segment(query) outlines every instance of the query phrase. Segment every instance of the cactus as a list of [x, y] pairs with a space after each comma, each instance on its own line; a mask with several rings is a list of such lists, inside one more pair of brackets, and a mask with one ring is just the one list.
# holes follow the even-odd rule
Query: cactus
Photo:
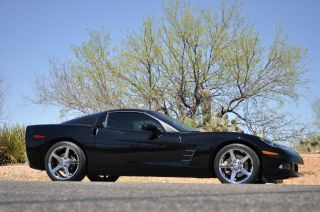
[[228, 120], [230, 118], [226, 115], [222, 116], [218, 111], [217, 113], [216, 113], [209, 119], [210, 121], [202, 125], [200, 121], [195, 118], [188, 118], [183, 121], [185, 124], [189, 126], [194, 128], [198, 128], [203, 131], [223, 132], [242, 132], [242, 131], [238, 126], [239, 123], [237, 119]]
[[200, 128], [206, 131], [223, 132], [241, 132], [242, 130], [237, 126], [238, 124], [238, 120], [234, 119], [233, 118], [230, 122], [228, 115], [224, 114], [226, 115], [221, 116], [221, 113], [217, 112], [210, 120], [210, 122], [208, 122]]

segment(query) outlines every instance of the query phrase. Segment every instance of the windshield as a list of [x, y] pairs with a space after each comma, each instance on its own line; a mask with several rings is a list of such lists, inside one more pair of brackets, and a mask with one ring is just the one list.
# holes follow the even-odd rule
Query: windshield
[[185, 132], [198, 131], [197, 129], [190, 127], [164, 114], [159, 112], [152, 111], [151, 114], [170, 125], [171, 126], [175, 128], [179, 131], [181, 132]]

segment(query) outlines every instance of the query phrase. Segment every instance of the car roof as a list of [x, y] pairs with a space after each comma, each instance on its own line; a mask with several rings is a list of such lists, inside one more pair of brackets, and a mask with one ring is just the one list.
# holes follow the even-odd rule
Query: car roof
[[145, 109], [135, 109], [130, 108], [126, 109], [114, 109], [106, 111], [107, 112], [147, 112], [145, 113], [153, 112], [153, 111]]

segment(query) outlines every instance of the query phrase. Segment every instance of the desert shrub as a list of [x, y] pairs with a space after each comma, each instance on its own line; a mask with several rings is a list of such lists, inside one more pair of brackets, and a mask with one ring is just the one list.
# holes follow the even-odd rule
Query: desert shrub
[[239, 132], [243, 131], [238, 127], [238, 121], [235, 119], [229, 120], [229, 118], [226, 114], [222, 116], [218, 113], [214, 115], [210, 121], [203, 126], [201, 128], [206, 131], [219, 132]]
[[295, 145], [295, 150], [301, 153], [320, 153], [320, 135], [319, 135], [315, 133], [308, 133], [305, 138], [298, 141]]
[[243, 132], [241, 131], [243, 130], [238, 127], [239, 123], [237, 119], [234, 119], [230, 120], [227, 114], [226, 114], [222, 116], [221, 115], [220, 113], [215, 113], [204, 125], [202, 124], [198, 124], [197, 120], [195, 119], [187, 119], [183, 122], [186, 124], [191, 127], [201, 129], [202, 131], [217, 132]]
[[6, 126], [0, 129], [0, 165], [10, 164], [15, 163], [24, 163], [26, 160], [25, 139], [25, 127], [19, 125], [15, 125], [15, 126], [8, 127]]

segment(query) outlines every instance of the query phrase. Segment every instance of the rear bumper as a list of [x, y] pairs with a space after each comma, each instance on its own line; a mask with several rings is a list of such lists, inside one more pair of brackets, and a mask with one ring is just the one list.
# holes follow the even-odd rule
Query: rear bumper
[[42, 162], [42, 155], [39, 150], [38, 152], [36, 149], [29, 148], [29, 150], [27, 146], [27, 156], [30, 169], [31, 168], [40, 170], [44, 170], [44, 164]]
[[299, 177], [299, 165], [303, 164], [304, 162], [301, 156], [297, 153], [289, 149], [283, 148], [278, 148], [277, 146], [277, 152], [279, 152], [279, 156], [268, 156], [264, 155], [263, 158], [264, 156], [262, 167], [263, 171], [262, 175], [263, 177], [266, 181], [270, 181], [286, 179], [294, 177]]
[[44, 170], [43, 156], [44, 149], [47, 148], [47, 143], [44, 139], [40, 139], [36, 141], [35, 142], [32, 138], [33, 128], [32, 126], [28, 126], [26, 129], [26, 133], [25, 137], [26, 143], [26, 150], [28, 161], [30, 168], [41, 170]]

